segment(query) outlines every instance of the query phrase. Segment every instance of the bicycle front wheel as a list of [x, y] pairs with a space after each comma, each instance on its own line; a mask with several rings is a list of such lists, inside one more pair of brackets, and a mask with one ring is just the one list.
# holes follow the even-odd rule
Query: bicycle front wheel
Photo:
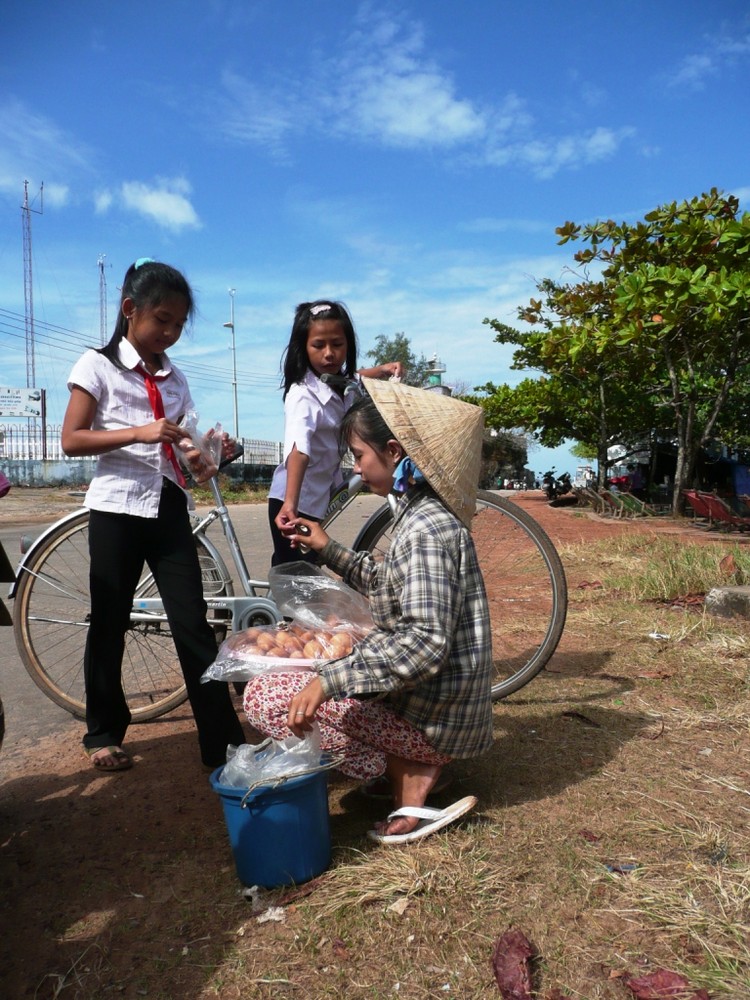
[[[493, 700], [499, 700], [520, 689], [539, 673], [555, 651], [563, 631], [567, 608], [567, 589], [564, 569], [554, 545], [539, 524], [516, 504], [486, 491], [479, 491], [471, 530], [487, 592], [491, 622], [494, 670], [492, 689]], [[356, 542], [354, 547], [383, 554], [390, 542], [391, 511], [386, 504], [374, 514]]]
[[[51, 532], [44, 545], [31, 554], [21, 573], [14, 602], [14, 631], [19, 653], [30, 676], [47, 697], [78, 718], [85, 718], [85, 695], [83, 661], [90, 614], [89, 582], [88, 511], [84, 509]], [[163, 613], [155, 613], [146, 620], [133, 619], [126, 634], [122, 670], [123, 689], [134, 721], [141, 722], [161, 716], [184, 702], [187, 696], [169, 625]], [[206, 597], [232, 594], [232, 588], [225, 567], [217, 563], [202, 537], [195, 535]], [[147, 572], [139, 583], [137, 595], [144, 598], [159, 596], [151, 574]]]

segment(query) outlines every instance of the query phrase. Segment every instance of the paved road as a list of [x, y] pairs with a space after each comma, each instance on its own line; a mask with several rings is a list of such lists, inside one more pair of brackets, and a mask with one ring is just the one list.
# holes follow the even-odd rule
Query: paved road
[[[79, 730], [82, 724], [46, 697], [30, 678], [18, 656], [12, 628], [0, 628], [0, 692], [5, 710], [6, 730], [3, 753], [11, 750], [20, 737], [39, 737], [64, 731], [72, 726]], [[231, 505], [230, 512], [251, 575], [265, 580], [272, 549], [265, 504]], [[10, 521], [7, 507], [0, 523], [0, 539], [14, 568], [20, 558], [20, 540], [25, 534], [35, 537], [74, 504], [69, 503], [46, 522], [28, 522], [28, 510], [37, 507], [38, 501], [30, 496], [28, 503], [19, 504]], [[363, 497], [342, 520], [340, 537], [351, 540], [369, 515], [381, 501], [373, 497]], [[213, 525], [210, 533], [231, 571], [233, 565], [220, 526]], [[7, 605], [12, 614], [12, 602], [8, 600]]]

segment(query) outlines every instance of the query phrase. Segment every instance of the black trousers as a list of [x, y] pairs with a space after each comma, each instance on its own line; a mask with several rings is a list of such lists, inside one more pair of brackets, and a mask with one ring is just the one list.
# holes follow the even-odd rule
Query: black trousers
[[[293, 549], [288, 540], [276, 526], [275, 520], [283, 505], [281, 500], [273, 498], [268, 498], [268, 512], [269, 522], [274, 548], [272, 559], [272, 566], [298, 561], [302, 561], [317, 564], [317, 553], [310, 551], [304, 554], [298, 549]], [[319, 519], [300, 512], [300, 516], [310, 521], [319, 521]]]
[[82, 742], [88, 748], [122, 744], [131, 718], [120, 680], [125, 639], [135, 588], [146, 562], [153, 573], [171, 629], [198, 732], [202, 763], [215, 767], [225, 762], [227, 745], [245, 743], [242, 727], [233, 705], [227, 684], [216, 681], [200, 684], [200, 676], [216, 657], [216, 637], [207, 622], [207, 609], [202, 594], [201, 573], [183, 492], [165, 479], [157, 519], [91, 510], [89, 526], [91, 617], [84, 662], [87, 731]]

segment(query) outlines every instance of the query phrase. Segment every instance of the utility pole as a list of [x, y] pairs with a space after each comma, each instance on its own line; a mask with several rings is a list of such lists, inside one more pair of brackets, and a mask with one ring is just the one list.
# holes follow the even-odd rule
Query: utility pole
[[236, 350], [235, 333], [234, 310], [234, 298], [236, 290], [232, 288], [229, 289], [230, 301], [230, 321], [222, 325], [231, 330], [232, 371], [233, 402], [234, 404], [234, 439], [239, 441], [238, 414], [237, 377], [236, 368]]

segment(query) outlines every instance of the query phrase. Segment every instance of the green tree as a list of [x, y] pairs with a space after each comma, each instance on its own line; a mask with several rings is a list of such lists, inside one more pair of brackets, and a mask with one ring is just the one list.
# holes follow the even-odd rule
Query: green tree
[[[517, 345], [512, 366], [516, 370], [534, 369], [542, 374], [536, 378], [526, 378], [514, 387], [489, 384], [479, 388], [487, 397], [473, 399], [485, 408], [487, 425], [491, 427], [523, 427], [545, 447], [557, 447], [567, 439], [581, 442], [589, 454], [597, 456], [600, 479], [606, 477], [609, 447], [616, 443], [632, 443], [634, 448], [647, 435], [655, 417], [646, 394], [632, 392], [633, 374], [622, 370], [627, 359], [608, 358], [593, 351], [571, 364], [568, 347], [569, 334], [564, 323], [556, 324], [545, 316], [541, 301], [533, 302], [534, 312], [526, 310], [524, 318], [542, 322], [546, 329], [525, 334], [494, 320], [484, 320], [496, 330], [495, 342]], [[550, 307], [555, 301], [559, 285], [547, 281], [538, 283]]]
[[399, 360], [404, 366], [406, 374], [403, 380], [405, 384], [419, 387], [424, 385], [427, 379], [426, 372], [428, 365], [428, 361], [423, 354], [418, 359], [412, 350], [409, 339], [402, 331], [390, 338], [383, 334], [376, 338], [374, 347], [366, 352], [366, 357], [371, 358], [374, 366]]
[[[542, 298], [519, 310], [520, 318], [543, 327], [538, 340], [525, 341], [516, 359], [549, 373], [548, 395], [570, 403], [571, 371], [591, 389], [581, 397], [592, 404], [598, 385], [602, 403], [597, 413], [593, 404], [587, 418], [600, 421], [597, 454], [606, 436], [667, 435], [677, 444], [677, 459], [673, 498], [675, 509], [681, 509], [683, 489], [691, 484], [699, 450], [721, 434], [739, 427], [747, 413], [745, 378], [750, 369], [750, 214], [739, 215], [739, 200], [714, 189], [692, 200], [661, 206], [634, 224], [605, 221], [582, 226], [569, 222], [557, 229], [560, 244], [582, 239], [588, 246], [573, 255], [581, 271], [581, 281], [562, 284], [539, 282]], [[540, 432], [547, 435], [562, 418], [549, 403]], [[592, 432], [578, 428], [576, 439], [593, 445]], [[590, 280], [589, 268], [600, 271], [598, 280]], [[569, 405], [562, 412], [570, 419]]]

